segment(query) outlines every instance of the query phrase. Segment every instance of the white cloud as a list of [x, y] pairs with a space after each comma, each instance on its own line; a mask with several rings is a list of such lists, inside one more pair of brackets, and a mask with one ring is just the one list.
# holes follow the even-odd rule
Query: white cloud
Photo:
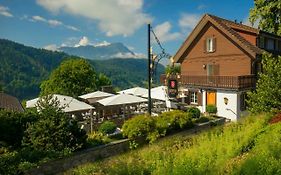
[[65, 27], [71, 30], [76, 31], [81, 31], [79, 29], [73, 26], [69, 25], [65, 25]]
[[44, 49], [53, 51], [57, 51], [57, 45], [55, 44], [51, 44], [43, 47], [45, 48]]
[[106, 46], [110, 45], [112, 43], [110, 43], [106, 41], [101, 41], [103, 42], [97, 43], [94, 45], [95, 47]]
[[62, 22], [57, 20], [51, 20], [53, 19], [49, 20], [48, 19], [48, 24], [52, 26], [59, 26], [63, 24]]
[[196, 25], [200, 19], [200, 15], [196, 14], [193, 14], [183, 13], [180, 18], [179, 21], [179, 26], [180, 26], [182, 31], [185, 31], [192, 30]]
[[32, 16], [31, 20], [35, 22], [36, 21], [45, 22], [48, 21], [44, 18], [40, 16]]
[[2, 15], [8, 17], [13, 17], [13, 16], [10, 12], [8, 7], [5, 7], [0, 5], [0, 15]]
[[157, 25], [154, 29], [154, 31], [156, 35], [160, 41], [161, 42], [163, 42], [175, 40], [180, 38], [181, 36], [182, 35], [178, 32], [171, 33], [171, 29], [172, 27], [170, 23], [166, 21], [167, 22], [161, 23], [163, 24]]
[[119, 53], [112, 55], [111, 54], [111, 58], [145, 58], [147, 57], [143, 54], [139, 53], [135, 53], [133, 54], [129, 52], [125, 53]]
[[105, 1], [97, 0], [83, 0], [85, 1], [77, 0], [37, 0], [37, 3], [46, 9], [54, 13], [63, 12], [74, 15], [85, 17], [93, 20], [98, 23], [98, 28], [108, 36], [121, 35], [125, 36], [133, 34], [136, 30], [153, 19], [142, 11], [143, 4], [143, 0], [103, 0]]
[[75, 47], [84, 46], [89, 45], [90, 41], [89, 40], [86, 36], [83, 36], [80, 40], [78, 44], [75, 45]]
[[58, 20], [52, 19], [47, 19], [41, 16], [36, 15], [31, 17], [30, 19], [27, 15], [25, 15], [19, 19], [23, 20], [27, 20], [33, 22], [41, 22], [46, 23], [51, 26], [53, 27], [62, 26], [68, 29], [75, 31], [80, 31], [79, 29], [73, 26], [64, 24], [64, 23]]

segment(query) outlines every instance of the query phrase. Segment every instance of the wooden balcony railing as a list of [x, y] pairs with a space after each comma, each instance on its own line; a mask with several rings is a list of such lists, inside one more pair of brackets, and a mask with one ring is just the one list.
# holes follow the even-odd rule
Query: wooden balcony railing
[[[242, 89], [251, 88], [255, 87], [256, 81], [256, 76], [254, 75], [233, 76], [191, 76], [181, 75], [179, 79], [178, 79], [181, 84], [184, 85], [199, 87], [221, 88], [234, 89]], [[165, 76], [161, 76], [162, 83]]]

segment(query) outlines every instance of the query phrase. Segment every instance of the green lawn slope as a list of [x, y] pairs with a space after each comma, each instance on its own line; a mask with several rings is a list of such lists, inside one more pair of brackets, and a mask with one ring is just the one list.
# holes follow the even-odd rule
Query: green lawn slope
[[130, 174], [134, 175], [141, 174], [169, 175], [186, 174], [259, 174], [263, 175], [268, 174], [281, 174], [281, 123], [268, 124], [270, 117], [265, 115], [257, 116], [248, 117], [236, 123], [230, 123], [224, 126], [220, 126], [193, 136], [185, 134], [179, 134], [165, 138], [151, 145], [117, 156], [106, 159], [99, 162], [84, 165], [64, 173], [67, 174]]

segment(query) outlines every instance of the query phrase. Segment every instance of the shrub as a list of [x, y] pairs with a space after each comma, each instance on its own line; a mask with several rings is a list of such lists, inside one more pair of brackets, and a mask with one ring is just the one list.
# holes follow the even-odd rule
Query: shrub
[[106, 136], [99, 132], [92, 132], [92, 133], [88, 135], [87, 142], [88, 146], [91, 147], [102, 145], [110, 142], [110, 139]]
[[199, 118], [200, 116], [200, 110], [198, 108], [194, 107], [189, 107], [191, 108], [188, 108], [187, 112], [191, 114], [192, 118]]
[[12, 146], [14, 148], [19, 148], [21, 145], [22, 139], [28, 123], [32, 123], [36, 121], [37, 119], [37, 113], [35, 113], [27, 111], [23, 113], [13, 112], [0, 110], [0, 141], [6, 143], [8, 146]]
[[106, 121], [102, 123], [99, 128], [99, 132], [100, 132], [104, 134], [110, 134], [114, 133], [117, 127], [117, 126], [114, 122], [108, 121]]
[[40, 102], [41, 107], [39, 115], [39, 119], [34, 123], [29, 125], [25, 133], [23, 140], [23, 145], [30, 148], [41, 151], [62, 151], [66, 149], [70, 149], [70, 150], [74, 151], [84, 146], [87, 136], [84, 130], [80, 129], [78, 126], [77, 121], [73, 120], [59, 108], [55, 106], [50, 105], [48, 100], [51, 100], [46, 98]]
[[155, 122], [153, 118], [151, 116], [147, 115], [138, 115], [128, 120], [124, 123], [122, 127], [123, 135], [129, 138], [134, 140], [138, 138], [142, 138], [146, 139], [150, 132], [151, 134], [155, 129]]
[[207, 105], [206, 108], [206, 112], [208, 112], [210, 114], [216, 114], [217, 112], [217, 107], [213, 105]]
[[209, 118], [205, 117], [201, 116], [203, 117], [198, 118], [196, 121], [196, 123], [204, 123], [209, 121]]
[[190, 114], [188, 114], [184, 112], [176, 110], [174, 111], [172, 111], [163, 113], [157, 117], [156, 118], [156, 127], [158, 131], [161, 136], [165, 136], [167, 132], [169, 132], [173, 130], [181, 129], [194, 126], [193, 125], [193, 123], [192, 123]]

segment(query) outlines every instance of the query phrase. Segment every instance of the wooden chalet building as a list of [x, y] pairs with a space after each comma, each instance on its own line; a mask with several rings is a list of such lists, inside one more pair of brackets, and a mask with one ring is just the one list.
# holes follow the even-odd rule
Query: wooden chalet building
[[281, 54], [281, 37], [238, 23], [227, 20], [209, 14], [205, 14], [194, 29], [179, 49], [174, 57], [174, 62], [181, 64], [181, 69], [179, 93], [181, 100], [189, 105], [196, 105], [202, 112], [206, 112], [206, 105], [215, 105], [218, 111], [216, 115], [225, 117], [232, 120], [236, 120], [242, 115], [245, 108], [245, 93], [255, 88], [257, 73], [261, 71], [261, 54], [266, 51], [276, 54]]

